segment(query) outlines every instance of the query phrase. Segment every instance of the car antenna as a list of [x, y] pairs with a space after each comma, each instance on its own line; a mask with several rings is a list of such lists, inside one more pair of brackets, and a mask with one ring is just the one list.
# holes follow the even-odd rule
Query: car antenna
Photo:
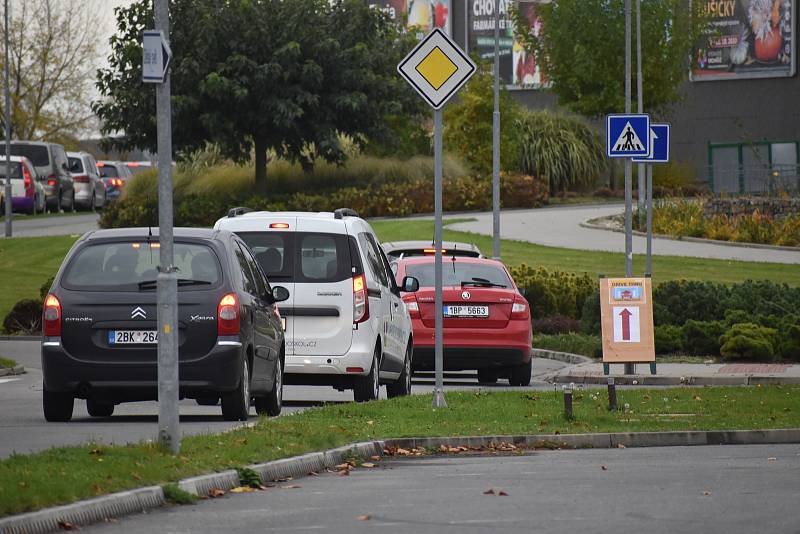
[[451, 259], [454, 276], [456, 273], [456, 257], [454, 254]]

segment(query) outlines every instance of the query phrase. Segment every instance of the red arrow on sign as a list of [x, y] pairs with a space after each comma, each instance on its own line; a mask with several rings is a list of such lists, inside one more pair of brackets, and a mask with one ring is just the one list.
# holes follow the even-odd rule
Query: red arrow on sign
[[630, 318], [633, 314], [627, 309], [623, 309], [620, 313], [622, 320], [621, 327], [622, 325], [622, 341], [630, 341]]

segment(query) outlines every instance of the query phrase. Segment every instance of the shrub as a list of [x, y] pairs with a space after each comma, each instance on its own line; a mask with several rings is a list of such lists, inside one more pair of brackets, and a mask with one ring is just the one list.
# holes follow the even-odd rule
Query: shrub
[[532, 328], [534, 333], [539, 334], [552, 335], [579, 331], [579, 323], [576, 319], [560, 315], [540, 318], [532, 319]]
[[24, 299], [17, 302], [4, 319], [3, 324], [3, 330], [6, 334], [13, 335], [31, 335], [41, 333], [42, 304], [42, 300], [32, 299]]
[[720, 337], [725, 331], [725, 325], [720, 321], [698, 321], [690, 319], [686, 321], [682, 328], [683, 340], [683, 349], [686, 353], [694, 355], [710, 355], [715, 356], [720, 354]]
[[587, 335], [578, 333], [566, 333], [568, 334], [548, 335], [534, 335], [533, 340], [533, 347], [543, 349], [582, 355], [593, 358], [602, 358], [602, 348], [600, 336]]
[[586, 299], [592, 295], [597, 284], [596, 280], [587, 274], [577, 274], [551, 270], [541, 267], [535, 268], [525, 264], [510, 268], [512, 276], [519, 287], [527, 290], [526, 298], [529, 303], [533, 318], [561, 315], [574, 319], [579, 319]]
[[653, 292], [654, 322], [657, 325], [671, 324], [676, 325], [683, 325], [687, 320], [692, 319], [701, 321], [720, 320], [724, 318], [724, 314], [727, 307], [725, 303], [730, 293], [729, 288], [723, 285], [710, 282], [690, 281], [667, 281], [656, 287]]
[[795, 361], [800, 361], [800, 321], [796, 321], [795, 324], [790, 324], [779, 331], [778, 344], [778, 348], [777, 352], [782, 358]]
[[655, 348], [657, 354], [667, 354], [679, 352], [683, 349], [683, 333], [681, 327], [674, 325], [663, 325], [661, 326], [656, 326], [654, 330]]
[[774, 358], [775, 350], [775, 339], [777, 331], [774, 329], [763, 327], [753, 323], [737, 323], [721, 336], [720, 341], [721, 345], [720, 354], [727, 359], [770, 360]]
[[587, 334], [600, 335], [601, 331], [601, 314], [600, 305], [599, 288], [595, 288], [593, 294], [586, 298], [581, 312], [580, 323], [581, 332]]

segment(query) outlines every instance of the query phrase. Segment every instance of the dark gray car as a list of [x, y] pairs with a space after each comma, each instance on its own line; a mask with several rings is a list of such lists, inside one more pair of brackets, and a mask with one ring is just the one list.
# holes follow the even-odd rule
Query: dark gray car
[[[69, 171], [69, 165], [66, 153], [62, 145], [54, 143], [35, 141], [11, 141], [11, 155], [27, 157], [33, 164], [44, 189], [47, 209], [55, 211], [66, 210], [75, 210], [75, 193], [72, 175]], [[5, 153], [5, 149], [0, 147], [0, 152]]]
[[[158, 235], [146, 227], [88, 232], [75, 244], [63, 262], [44, 303], [42, 353], [44, 417], [49, 421], [68, 421], [72, 415], [74, 398], [85, 398], [91, 416], [111, 416], [117, 403], [157, 399], [157, 313], [156, 292], [159, 260]], [[202, 404], [218, 404], [220, 397], [225, 420], [247, 420], [252, 400], [259, 414], [278, 415], [281, 410], [285, 345], [281, 320], [276, 303], [288, 299], [288, 291], [282, 287], [272, 288], [244, 242], [229, 231], [175, 228], [174, 258], [178, 274], [178, 305], [179, 397], [193, 398]]]

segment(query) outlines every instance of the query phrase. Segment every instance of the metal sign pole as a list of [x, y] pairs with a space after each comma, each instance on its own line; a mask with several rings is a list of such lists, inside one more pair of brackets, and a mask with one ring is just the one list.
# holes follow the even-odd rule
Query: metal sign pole
[[[173, 257], [173, 210], [170, 73], [166, 72], [163, 82], [156, 86], [158, 166], [159, 238], [160, 247], [159, 272], [157, 279], [158, 353], [158, 401], [159, 405], [158, 434], [159, 443], [173, 454], [178, 454], [180, 450], [179, 401], [178, 320], [177, 305], [177, 281]], [[155, 28], [162, 31], [165, 39], [169, 40], [169, 15], [168, 0], [155, 0]]]
[[647, 196], [646, 219], [647, 244], [646, 247], [646, 276], [652, 276], [652, 266], [651, 262], [652, 252], [652, 213], [653, 209], [652, 205], [653, 201], [653, 164], [646, 164], [646, 179], [647, 183], [646, 187], [647, 191], [646, 196]]
[[[625, 165], [625, 269], [626, 277], [632, 277], [632, 261], [633, 257], [632, 246], [632, 163], [630, 158], [625, 158]], [[626, 113], [630, 113], [631, 105], [631, 0], [625, 0], [625, 109]], [[629, 363], [625, 363], [624, 368], [624, 374], [633, 374], [634, 370], [634, 365]]]
[[[643, 114], [643, 84], [642, 61], [641, 28], [641, 0], [636, 0], [636, 30], [637, 52], [637, 112]], [[645, 163], [639, 163], [637, 167], [638, 189], [637, 199], [638, 215], [638, 224], [640, 228], [644, 221], [644, 215], [646, 191]]]
[[493, 177], [492, 184], [493, 226], [493, 258], [499, 260], [500, 256], [500, 140], [500, 119], [499, 96], [499, 80], [500, 76], [499, 65], [499, 34], [500, 12], [500, 0], [496, 0], [495, 6], [494, 49], [494, 101], [493, 124]]
[[442, 110], [437, 108], [434, 112], [434, 147], [435, 169], [434, 192], [435, 214], [435, 233], [434, 237], [435, 243], [435, 386], [432, 403], [433, 408], [441, 408], [447, 406], [444, 396], [443, 387], [443, 303], [442, 286], [443, 282], [442, 267]]
[[11, 119], [9, 80], [9, 1], [5, 0], [4, 5], [5, 50], [4, 77], [5, 125], [5, 140], [6, 162], [5, 185], [4, 199], [5, 203], [5, 237], [9, 238], [12, 237], [12, 201], [10, 151]]

